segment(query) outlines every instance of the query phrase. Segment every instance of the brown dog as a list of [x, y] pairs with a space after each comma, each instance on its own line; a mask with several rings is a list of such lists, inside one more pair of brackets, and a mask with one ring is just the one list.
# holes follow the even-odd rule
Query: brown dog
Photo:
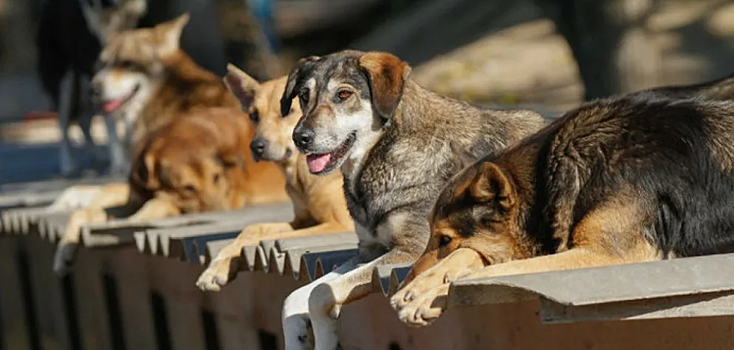
[[[172, 123], [200, 113], [209, 114], [220, 114], [224, 112], [210, 112], [211, 107], [227, 107], [245, 122], [243, 132], [251, 129], [244, 116], [239, 112], [239, 102], [227, 89], [220, 78], [196, 65], [188, 55], [179, 48], [179, 39], [189, 15], [183, 15], [176, 19], [150, 28], [131, 31], [111, 36], [100, 57], [102, 68], [94, 78], [93, 96], [108, 117], [124, 119], [128, 130], [130, 149], [137, 153], [144, 152], [142, 148], [160, 136], [156, 131]], [[71, 188], [68, 192], [86, 193], [91, 203], [74, 203], [96, 214], [75, 213], [57, 250], [55, 261], [55, 271], [64, 272], [73, 259], [73, 254], [80, 238], [79, 226], [91, 220], [97, 222], [107, 220], [107, 214], [99, 214], [109, 207], [122, 206], [129, 209], [119, 214], [124, 216], [136, 212], [148, 197], [136, 198], [141, 192], [124, 184], [113, 184], [105, 186], [78, 189]], [[275, 165], [259, 165], [253, 169], [271, 169], [263, 172], [264, 177], [254, 177], [259, 171], [253, 171], [248, 183], [261, 185], [264, 193], [270, 193], [269, 189], [273, 189], [275, 196], [284, 200], [283, 178]], [[155, 201], [143, 207], [143, 213], [158, 213], [133, 216], [134, 220], [149, 219], [167, 213], [173, 213], [186, 209], [177, 207], [172, 203]], [[242, 150], [249, 152], [250, 138], [243, 139], [245, 134], [231, 136], [244, 142]], [[197, 152], [196, 147], [183, 143], [188, 154]], [[253, 193], [239, 192], [244, 196], [259, 193], [256, 188]], [[62, 203], [55, 203], [56, 207], [69, 208]], [[79, 197], [64, 193], [65, 198]], [[146, 209], [161, 206], [166, 209]], [[249, 164], [251, 157], [246, 157]]]
[[305, 157], [296, 151], [291, 136], [300, 115], [300, 108], [293, 108], [288, 115], [281, 117], [280, 100], [286, 84], [286, 77], [260, 83], [230, 64], [225, 81], [232, 92], [240, 100], [243, 110], [247, 112], [256, 130], [255, 136], [251, 144], [252, 154], [255, 159], [272, 162], [278, 165], [286, 178], [286, 188], [294, 207], [294, 218], [292, 222], [255, 224], [244, 229], [233, 243], [224, 248], [210, 264], [197, 281], [197, 286], [206, 291], [218, 291], [236, 276], [242, 269], [240, 258], [243, 246], [257, 244], [260, 240], [315, 235], [329, 233], [354, 231], [353, 222], [348, 212], [344, 196], [342, 175], [338, 171], [326, 176], [317, 176], [310, 174]]
[[[135, 151], [150, 133], [179, 117], [197, 109], [213, 107], [238, 107], [238, 102], [225, 87], [220, 78], [198, 66], [179, 46], [180, 36], [190, 16], [185, 14], [173, 20], [154, 27], [134, 30], [109, 35], [99, 58], [100, 69], [93, 79], [93, 99], [105, 117], [123, 121], [126, 131], [124, 146], [113, 157], [120, 159], [116, 163], [124, 162], [128, 168]], [[76, 186], [66, 190], [49, 209], [53, 211], [61, 211], [90, 206], [99, 207], [124, 204], [129, 190], [122, 183], [109, 186]]]
[[[233, 108], [210, 108], [194, 112], [150, 134], [135, 160], [130, 178], [127, 203], [118, 207], [91, 207], [78, 210], [73, 213], [67, 227], [67, 235], [61, 240], [54, 265], [57, 272], [64, 272], [72, 261], [74, 249], [78, 240], [81, 224], [93, 222], [104, 222], [110, 218], [131, 215], [128, 221], [137, 222], [188, 213], [239, 208], [246, 205], [286, 201], [286, 194], [283, 189], [285, 182], [277, 167], [267, 163], [255, 163], [252, 159], [249, 145], [253, 136], [253, 130], [250, 126], [246, 115]], [[77, 241], [70, 241], [71, 233], [76, 233]]]
[[432, 236], [422, 257], [414, 266], [404, 286], [391, 300], [401, 320], [412, 325], [425, 325], [436, 319], [446, 307], [449, 281], [589, 267], [730, 252], [734, 251], [734, 207], [731, 195], [734, 188], [734, 103], [705, 100], [731, 99], [731, 78], [710, 83], [688, 87], [662, 88], [622, 97], [588, 103], [572, 111], [539, 133], [497, 156], [488, 156], [473, 164], [454, 177], [443, 190], [430, 216]]

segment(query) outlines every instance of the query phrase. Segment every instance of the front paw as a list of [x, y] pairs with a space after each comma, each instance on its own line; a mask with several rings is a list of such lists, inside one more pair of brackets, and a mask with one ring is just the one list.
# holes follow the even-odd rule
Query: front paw
[[445, 284], [434, 289], [426, 293], [416, 296], [409, 302], [398, 309], [398, 316], [401, 321], [413, 327], [421, 327], [429, 325], [437, 319], [446, 308], [449, 285]]
[[239, 272], [238, 264], [235, 262], [236, 258], [230, 257], [226, 258], [213, 260], [205, 271], [201, 275], [196, 282], [196, 286], [203, 291], [213, 292], [217, 292], [236, 277], [237, 272]]
[[332, 287], [325, 283], [314, 288], [309, 297], [309, 313], [313, 316], [325, 315], [330, 318], [335, 319], [339, 317], [342, 305], [342, 303], [338, 302]]
[[434, 272], [427, 272], [419, 276], [393, 295], [390, 299], [390, 303], [393, 308], [397, 310], [404, 307], [407, 304], [413, 301], [416, 297], [420, 296], [445, 283], [450, 283], [453, 279], [448, 275], [444, 275], [442, 276]]
[[63, 243], [59, 243], [55, 252], [54, 259], [53, 271], [59, 276], [63, 276], [69, 272], [75, 260], [76, 254], [78, 248], [78, 244], [74, 243], [65, 243], [61, 242]]

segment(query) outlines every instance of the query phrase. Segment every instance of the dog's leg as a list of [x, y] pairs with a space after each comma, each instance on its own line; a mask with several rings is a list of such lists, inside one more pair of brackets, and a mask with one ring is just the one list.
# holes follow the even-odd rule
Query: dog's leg
[[74, 81], [76, 78], [72, 70], [68, 70], [64, 75], [61, 82], [58, 110], [58, 121], [61, 134], [60, 161], [60, 170], [62, 175], [67, 176], [74, 175], [78, 169], [78, 165], [74, 160], [72, 146], [69, 137], [69, 128], [73, 106], [73, 100], [75, 96], [74, 89], [75, 86]]
[[196, 284], [202, 291], [220, 291], [222, 287], [234, 279], [239, 271], [243, 270], [244, 266], [241, 266], [241, 256], [242, 248], [249, 245], [257, 245], [261, 241], [265, 239], [274, 239], [299, 237], [338, 232], [344, 230], [343, 226], [337, 223], [325, 223], [307, 228], [297, 230], [293, 230], [293, 225], [289, 223], [266, 223], [264, 224], [256, 224], [246, 227], [238, 236], [236, 240], [221, 250], [202, 274], [199, 278]]
[[66, 189], [56, 198], [52, 204], [47, 207], [48, 212], [57, 212], [74, 210], [79, 208], [88, 207], [95, 197], [99, 194], [103, 186], [76, 185]]
[[170, 201], [160, 198], [154, 198], [149, 200], [134, 214], [128, 218], [128, 221], [135, 222], [141, 222], [173, 216], [180, 215], [181, 211]]
[[353, 270], [357, 267], [358, 258], [356, 256], [343, 264], [333, 271], [310, 283], [294, 291], [285, 299], [282, 314], [282, 321], [284, 336], [285, 350], [305, 350], [314, 348], [314, 340], [313, 333], [310, 329], [311, 325], [311, 321], [309, 317], [309, 299], [314, 289], [318, 286], [328, 281], [336, 279]]
[[459, 276], [475, 270], [481, 269], [484, 265], [483, 259], [475, 250], [468, 248], [461, 248], [451, 253], [432, 267], [422, 273], [396, 293], [390, 300], [391, 305], [398, 311], [413, 299], [414, 296], [421, 295], [443, 284], [449, 283], [454, 280]]
[[[463, 276], [458, 276], [460, 280], [486, 278], [505, 275], [546, 272], [551, 271], [595, 267], [626, 263], [651, 261], [662, 259], [659, 250], [647, 241], [643, 233], [648, 229], [643, 222], [646, 217], [645, 209], [633, 200], [626, 202], [608, 204], [590, 213], [582, 219], [573, 231], [573, 240], [574, 248], [560, 253], [488, 266]], [[421, 326], [429, 324], [439, 317], [447, 305], [449, 284], [443, 284], [421, 295], [414, 295], [410, 301], [399, 310], [399, 318], [410, 325]]]
[[58, 245], [55, 252], [53, 269], [56, 274], [63, 275], [68, 272], [74, 261], [81, 236], [81, 227], [86, 224], [104, 222], [108, 220], [108, 216], [104, 208], [97, 207], [95, 208], [87, 208], [79, 209], [73, 212], [70, 217], [66, 227], [65, 232]]
[[[91, 186], [90, 193], [96, 188], [96, 192], [90, 201], [88, 207], [76, 210], [72, 213], [65, 229], [63, 237], [60, 240], [55, 253], [54, 260], [54, 270], [57, 274], [62, 275], [67, 272], [73, 263], [80, 240], [81, 236], [81, 227], [86, 224], [93, 223], [104, 222], [108, 220], [109, 216], [105, 208], [124, 205], [128, 202], [130, 191], [129, 185], [125, 183], [113, 183], [102, 186]], [[74, 187], [66, 191], [73, 193]]]
[[339, 342], [336, 331], [337, 321], [343, 305], [362, 299], [373, 292], [373, 287], [371, 281], [374, 267], [381, 265], [413, 262], [417, 254], [410, 254], [397, 249], [393, 249], [382, 256], [343, 275], [316, 286], [309, 297], [309, 313], [315, 338], [315, 350], [333, 350], [341, 348]]
[[93, 198], [89, 205], [91, 207], [101, 207], [105, 208], [119, 206], [126, 204], [130, 197], [130, 185], [127, 183], [109, 183], [102, 186], [99, 194]]
[[238, 235], [235, 241], [223, 248], [211, 262], [207, 269], [201, 274], [196, 283], [197, 287], [203, 291], [218, 292], [225, 285], [235, 278], [237, 273], [245, 267], [241, 265], [241, 251], [244, 246], [252, 244], [258, 244], [260, 240], [258, 237], [262, 237], [267, 233], [275, 233], [293, 230], [290, 223], [263, 223], [261, 224], [254, 224], [247, 227]]

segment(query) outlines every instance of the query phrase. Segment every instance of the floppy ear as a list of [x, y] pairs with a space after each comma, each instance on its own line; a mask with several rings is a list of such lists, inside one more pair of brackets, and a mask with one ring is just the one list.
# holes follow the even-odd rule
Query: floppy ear
[[310, 57], [301, 58], [293, 69], [289, 73], [285, 89], [280, 101], [281, 109], [281, 115], [284, 117], [290, 113], [292, 101], [296, 96], [297, 93], [296, 88], [300, 73], [320, 58], [319, 56], [308, 56]]
[[479, 158], [470, 153], [463, 147], [461, 147], [458, 143], [450, 141], [449, 144], [450, 148], [453, 155], [452, 159], [454, 164], [454, 166], [457, 171], [465, 168], [477, 161]]
[[160, 183], [158, 179], [158, 175], [156, 172], [156, 166], [155, 157], [151, 153], [147, 153], [143, 156], [143, 160], [142, 165], [139, 161], [137, 168], [133, 173], [133, 175], [139, 183], [143, 185], [146, 188], [152, 191], [158, 190], [160, 187]]
[[376, 52], [370, 52], [361, 56], [358, 61], [359, 68], [367, 74], [371, 93], [371, 97], [373, 106], [383, 119], [389, 119], [393, 114], [402, 96], [405, 83], [411, 71], [411, 67], [406, 63], [394, 55], [388, 53]]
[[477, 202], [482, 203], [492, 204], [492, 202], [496, 203], [500, 209], [506, 211], [512, 208], [515, 203], [515, 199], [513, 195], [513, 185], [511, 181], [499, 167], [489, 162], [485, 162], [481, 166], [476, 178], [469, 189], [471, 195]]
[[244, 156], [236, 152], [230, 151], [221, 151], [214, 154], [214, 159], [226, 169], [243, 166], [245, 162]]
[[227, 67], [228, 72], [223, 79], [226, 86], [239, 101], [243, 109], [246, 109], [252, 106], [256, 94], [260, 87], [259, 82], [232, 64], [230, 62]]
[[172, 54], [180, 48], [180, 39], [184, 27], [189, 21], [190, 17], [189, 13], [185, 13], [173, 20], [159, 24], [154, 29], [160, 36], [161, 40], [161, 44], [158, 49], [159, 55], [166, 56]]

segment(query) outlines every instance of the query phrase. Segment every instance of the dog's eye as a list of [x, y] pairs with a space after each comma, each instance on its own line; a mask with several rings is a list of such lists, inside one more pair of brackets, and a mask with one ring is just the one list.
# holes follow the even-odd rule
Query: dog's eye
[[185, 193], [190, 194], [192, 195], [197, 193], [197, 189], [192, 185], [185, 185], [183, 189]]
[[259, 113], [256, 109], [249, 113], [250, 120], [256, 123], [259, 122]]
[[299, 100], [304, 103], [307, 103], [309, 99], [309, 94], [308, 90], [304, 90], [300, 92], [299, 96]]
[[439, 246], [440, 248], [444, 248], [448, 246], [452, 241], [452, 238], [448, 236], [444, 235], [441, 235], [439, 238]]
[[117, 66], [122, 69], [128, 70], [132, 70], [136, 67], [135, 63], [129, 60], [122, 60], [117, 63]]
[[347, 99], [352, 96], [353, 92], [346, 90], [340, 90], [337, 95], [339, 99], [343, 101]]

